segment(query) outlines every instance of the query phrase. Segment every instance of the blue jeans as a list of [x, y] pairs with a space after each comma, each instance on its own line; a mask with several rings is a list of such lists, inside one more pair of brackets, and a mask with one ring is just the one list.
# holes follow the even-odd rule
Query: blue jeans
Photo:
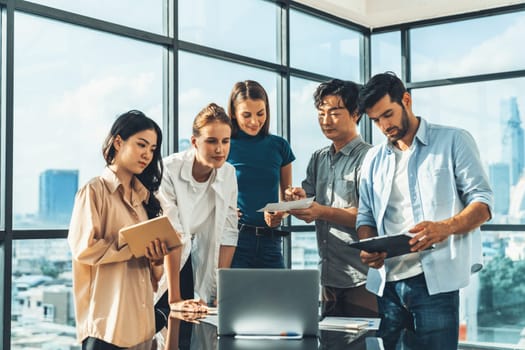
[[246, 232], [242, 227], [239, 231], [238, 242], [233, 258], [231, 268], [284, 268], [284, 261], [282, 253], [282, 237], [258, 236], [253, 232]]
[[379, 313], [382, 319], [378, 335], [383, 338], [385, 349], [397, 349], [456, 350], [458, 346], [459, 318], [459, 291], [429, 295], [423, 274], [403, 280], [386, 283], [383, 297], [378, 297], [378, 305]]

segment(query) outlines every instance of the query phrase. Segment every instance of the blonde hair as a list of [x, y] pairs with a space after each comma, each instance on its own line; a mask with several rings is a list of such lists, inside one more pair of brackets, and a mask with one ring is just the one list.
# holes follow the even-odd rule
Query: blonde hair
[[194, 120], [192, 128], [192, 134], [196, 137], [200, 136], [200, 130], [204, 127], [212, 123], [217, 122], [222, 123], [228, 125], [232, 130], [232, 124], [230, 119], [223, 108], [214, 103], [210, 103], [201, 110], [197, 115]]

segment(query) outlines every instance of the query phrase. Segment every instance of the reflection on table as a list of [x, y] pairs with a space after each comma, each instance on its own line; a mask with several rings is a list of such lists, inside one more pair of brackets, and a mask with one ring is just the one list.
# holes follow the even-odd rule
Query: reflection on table
[[224, 336], [218, 337], [216, 326], [206, 322], [195, 315], [176, 313], [172, 313], [166, 328], [157, 335], [152, 343], [144, 344], [132, 348], [132, 350], [175, 350], [179, 349], [190, 350], [239, 350], [243, 349], [258, 350], [278, 349], [287, 350], [316, 350], [321, 349], [326, 350], [351, 349], [362, 350], [367, 349], [371, 350], [380, 349], [374, 345], [367, 346], [367, 342], [373, 344], [378, 342], [370, 340], [375, 336], [375, 331], [361, 331], [356, 333], [352, 332], [320, 330], [319, 337], [305, 337], [301, 339], [240, 339], [230, 336]]
[[153, 340], [130, 349], [134, 350], [228, 350], [264, 350], [268, 349], [285, 350], [393, 350], [401, 349], [406, 350], [444, 350], [439, 348], [439, 341], [427, 338], [423, 341], [415, 336], [413, 332], [402, 332], [398, 335], [383, 339], [377, 336], [380, 332], [364, 330], [354, 332], [334, 330], [319, 330], [319, 337], [305, 337], [301, 339], [241, 339], [229, 336], [218, 337], [215, 324], [206, 322], [201, 315], [176, 313], [172, 312], [168, 321], [167, 327], [157, 334]]

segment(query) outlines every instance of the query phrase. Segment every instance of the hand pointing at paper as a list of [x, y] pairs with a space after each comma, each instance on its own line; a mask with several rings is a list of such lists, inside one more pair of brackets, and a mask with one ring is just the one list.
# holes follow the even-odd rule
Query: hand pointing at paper
[[295, 187], [289, 186], [285, 191], [285, 201], [299, 200], [302, 199], [307, 198], [306, 193], [303, 188], [299, 187]]
[[[314, 200], [311, 205], [307, 208], [299, 209], [292, 209], [288, 211], [290, 214], [307, 223], [309, 223], [313, 221], [319, 217], [321, 206], [317, 203]], [[307, 197], [306, 193], [304, 189], [300, 187], [293, 187], [289, 186], [285, 191], [285, 200], [288, 201], [299, 200], [303, 199]]]

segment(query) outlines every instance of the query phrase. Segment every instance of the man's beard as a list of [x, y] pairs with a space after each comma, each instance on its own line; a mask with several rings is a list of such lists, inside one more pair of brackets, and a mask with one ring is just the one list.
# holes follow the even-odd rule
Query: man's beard
[[[409, 120], [408, 115], [403, 105], [403, 107], [401, 125], [400, 127], [394, 126], [385, 131], [385, 133], [388, 139], [391, 143], [395, 143], [399, 140], [403, 138], [407, 133], [409, 128]], [[393, 130], [397, 130], [397, 133], [394, 135], [388, 135], [390, 130], [391, 131]]]

